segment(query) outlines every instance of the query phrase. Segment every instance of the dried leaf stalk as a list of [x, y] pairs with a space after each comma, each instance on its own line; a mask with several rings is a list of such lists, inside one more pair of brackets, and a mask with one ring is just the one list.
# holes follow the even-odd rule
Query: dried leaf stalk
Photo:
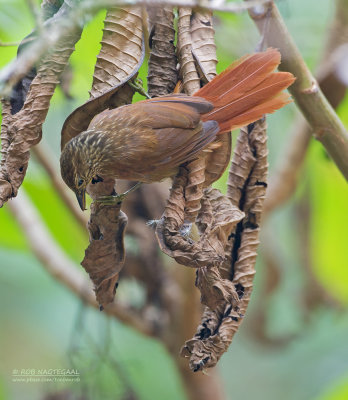
[[174, 44], [175, 37], [173, 8], [169, 6], [164, 5], [159, 7], [148, 7], [149, 22], [150, 28], [149, 43], [151, 51], [148, 66], [148, 92], [151, 97], [165, 95], [174, 91], [178, 78], [178, 73], [176, 68], [177, 60]]
[[[216, 51], [214, 40], [214, 30], [212, 26], [212, 16], [210, 12], [193, 12], [187, 8], [179, 8], [178, 33], [178, 49], [180, 68], [183, 80], [183, 86], [186, 93], [192, 95], [196, 90], [200, 88], [201, 83], [198, 75], [200, 74], [202, 81], [207, 82], [216, 75], [216, 66], [217, 62]], [[223, 135], [213, 144], [207, 149], [202, 154], [198, 159], [187, 164], [187, 170], [188, 178], [184, 193], [185, 201], [185, 215], [184, 222], [194, 223], [199, 211], [204, 188], [220, 177], [227, 165], [230, 157], [230, 133]], [[176, 238], [181, 242], [180, 236]]]
[[[259, 242], [258, 238], [262, 208], [266, 189], [267, 168], [266, 125], [265, 121], [259, 121], [247, 128], [242, 129], [238, 140], [230, 170], [228, 188], [228, 197], [234, 207], [246, 216], [228, 233], [228, 243], [225, 247], [225, 258], [223, 263], [219, 266], [217, 271], [202, 268], [198, 270], [197, 284], [201, 291], [206, 307], [200, 324], [194, 337], [186, 343], [182, 350], [182, 355], [190, 359], [190, 366], [193, 371], [215, 366], [220, 357], [227, 349], [231, 342], [234, 335], [242, 321], [249, 302], [252, 289], [252, 283], [255, 270], [256, 253]], [[211, 289], [212, 282], [216, 287]], [[226, 280], [229, 284], [222, 285]], [[215, 204], [213, 210], [217, 209]], [[211, 301], [215, 297], [216, 301]]]

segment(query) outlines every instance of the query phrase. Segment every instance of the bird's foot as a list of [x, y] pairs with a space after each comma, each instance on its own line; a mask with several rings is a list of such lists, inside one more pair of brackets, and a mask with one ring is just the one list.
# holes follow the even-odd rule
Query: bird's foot
[[137, 79], [130, 80], [127, 82], [129, 86], [130, 86], [136, 91], [148, 99], [152, 98], [151, 97], [145, 90], [143, 87], [143, 83], [141, 79], [139, 78], [135, 78]]
[[127, 196], [129, 194], [135, 190], [140, 186], [142, 182], [139, 182], [127, 191], [121, 194], [117, 195], [101, 196], [94, 201], [101, 203], [105, 205], [116, 205], [122, 203], [123, 201]]

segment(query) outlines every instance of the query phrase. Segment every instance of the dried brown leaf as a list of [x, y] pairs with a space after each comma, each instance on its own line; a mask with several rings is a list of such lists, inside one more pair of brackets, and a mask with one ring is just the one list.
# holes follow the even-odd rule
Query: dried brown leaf
[[140, 69], [140, 62], [143, 58], [143, 40], [142, 17], [141, 7], [134, 7], [130, 8], [114, 8], [108, 10], [104, 22], [103, 36], [101, 42], [101, 49], [97, 59], [93, 79], [92, 88], [90, 92], [91, 98], [95, 98], [104, 96], [106, 92], [113, 89], [125, 80], [129, 80], [133, 76], [135, 68]]
[[[191, 21], [192, 52], [196, 65], [197, 70], [201, 80], [207, 83], [216, 76], [216, 68], [217, 62], [216, 47], [214, 39], [213, 17], [211, 12], [207, 11], [194, 12]], [[215, 148], [212, 152], [207, 155], [205, 178], [205, 187], [209, 186], [214, 182], [219, 179], [227, 167], [231, 157], [231, 133], [227, 132], [219, 135], [215, 143], [220, 145]]]
[[191, 162], [187, 166], [187, 183], [185, 187], [184, 195], [185, 201], [185, 216], [184, 223], [194, 223], [201, 207], [201, 200], [203, 196], [203, 191], [205, 180], [206, 158], [206, 154], [203, 153], [199, 158]]
[[[216, 67], [217, 63], [216, 48], [214, 40], [214, 33], [212, 13], [208, 11], [202, 12], [193, 12], [189, 21], [188, 21], [189, 9], [182, 9], [181, 24], [179, 19], [179, 28], [178, 38], [182, 35], [182, 41], [185, 45], [181, 46], [180, 39], [178, 42], [179, 60], [181, 65], [181, 74], [183, 77], [183, 87], [186, 93], [191, 95], [200, 88], [200, 80], [206, 83], [216, 76]], [[214, 143], [217, 144], [213, 150], [206, 155], [206, 161], [205, 180], [204, 187], [208, 187], [214, 182], [219, 179], [227, 167], [231, 156], [231, 133], [227, 132], [218, 136]], [[190, 32], [187, 32], [188, 28], [187, 23], [190, 23]], [[192, 77], [196, 77], [193, 82], [189, 81]], [[193, 68], [195, 68], [196, 75], [194, 75]]]
[[[206, 274], [212, 274], [207, 277], [198, 270], [198, 284], [207, 305], [202, 320], [194, 338], [186, 342], [181, 352], [184, 357], [190, 358], [190, 367], [194, 371], [215, 366], [222, 354], [226, 351], [242, 321], [250, 299], [255, 271], [256, 252], [259, 242], [258, 238], [262, 207], [265, 195], [268, 164], [267, 162], [266, 129], [266, 121], [257, 121], [256, 123], [242, 129], [237, 143], [229, 175], [228, 196], [234, 207], [245, 213], [245, 217], [230, 231], [225, 249], [225, 261], [218, 266], [218, 271], [207, 269]], [[221, 293], [220, 298], [215, 295], [216, 301], [211, 301], [215, 293]], [[202, 276], [205, 280], [205, 285], [201, 285]], [[226, 286], [222, 284], [227, 280], [230, 284]], [[210, 289], [210, 283], [215, 285], [214, 289]]]
[[[199, 241], [195, 242], [190, 238], [183, 235], [180, 230], [185, 218], [185, 198], [184, 193], [187, 183], [186, 171], [182, 168], [180, 174], [175, 178], [164, 214], [162, 218], [157, 225], [156, 234], [161, 250], [176, 260], [179, 264], [196, 268], [208, 268], [220, 265], [225, 257], [225, 245], [230, 231], [243, 216], [239, 211], [232, 207], [230, 201], [222, 202], [222, 197], [215, 205], [215, 214], [211, 217], [211, 209], [208, 213], [206, 206], [203, 210], [200, 217], [204, 222], [197, 225], [201, 229]], [[215, 196], [219, 193], [216, 189], [206, 189], [213, 190]]]
[[177, 60], [174, 44], [175, 37], [173, 8], [162, 4], [160, 7], [150, 6], [148, 8], [150, 31], [149, 43], [151, 51], [148, 66], [148, 92], [151, 97], [165, 95], [174, 91], [178, 78], [178, 73], [176, 68]]
[[11, 106], [9, 101], [3, 98], [2, 103], [2, 113], [1, 136], [1, 155], [0, 168], [1, 166], [0, 175], [0, 192], [5, 199], [10, 198], [12, 193], [12, 187], [10, 183], [7, 179], [6, 168], [5, 164], [7, 156], [7, 151], [10, 144], [10, 139], [8, 133], [10, 122], [12, 118], [11, 113]]
[[[210, 185], [220, 177], [229, 163], [231, 151], [231, 134], [227, 133], [222, 135], [210, 146], [202, 152], [199, 158], [187, 164], [174, 179], [173, 185], [164, 214], [156, 229], [156, 235], [161, 249], [179, 263], [187, 266], [198, 267], [196, 285], [201, 291], [201, 303], [207, 306], [203, 318], [203, 322], [207, 315], [211, 317], [198, 328], [197, 338], [187, 342], [182, 351], [183, 355], [191, 357], [190, 366], [195, 371], [206, 366], [215, 365], [221, 355], [229, 345], [228, 337], [225, 342], [217, 332], [224, 316], [228, 319], [229, 311], [236, 314], [232, 306], [238, 308], [239, 298], [230, 273], [227, 277], [221, 267], [225, 262], [227, 244], [238, 223], [244, 217], [244, 213], [225, 196], [215, 189], [211, 189]], [[191, 95], [200, 88], [201, 80], [208, 83], [216, 74], [216, 55], [211, 14], [196, 12], [191, 16], [191, 10], [183, 8], [179, 10], [178, 33], [178, 51], [184, 91]], [[195, 241], [183, 235], [183, 224], [196, 222], [200, 237]], [[205, 327], [207, 321], [216, 321], [209, 334], [205, 337], [208, 331]]]
[[[62, 147], [67, 140], [85, 129], [95, 114], [108, 107], [113, 108], [123, 104], [131, 103], [134, 90], [128, 85], [122, 86], [136, 74], [143, 60], [144, 53], [141, 11], [140, 7], [134, 7], [127, 9], [112, 9], [108, 11], [106, 16], [101, 50], [96, 63], [91, 94], [92, 98], [68, 117], [62, 132]], [[82, 265], [89, 274], [95, 286], [97, 300], [102, 307], [112, 302], [114, 298], [120, 271], [124, 264], [125, 253], [123, 240], [127, 221], [126, 214], [120, 211], [121, 204], [109, 206], [103, 206], [94, 201], [91, 206], [91, 214], [88, 229], [90, 233], [90, 243], [86, 251]], [[115, 194], [115, 180], [103, 177], [103, 182], [88, 185], [88, 192], [95, 201], [97, 197]], [[74, 124], [86, 118], [86, 112], [91, 112], [86, 121], [74, 128]]]
[[144, 60], [145, 50], [142, 29], [142, 18], [141, 7], [133, 7], [129, 8], [116, 8], [108, 10], [104, 24], [104, 31], [102, 41], [102, 46], [98, 56], [94, 74], [90, 100], [75, 110], [66, 120], [63, 126], [61, 135], [61, 149], [72, 138], [87, 129], [94, 116], [108, 108], [114, 108], [129, 103], [134, 91], [127, 83], [131, 79], [135, 77]]
[[193, 12], [191, 20], [192, 53], [201, 79], [207, 84], [216, 74], [216, 67], [217, 63], [216, 48], [214, 37], [214, 33], [212, 13], [209, 11], [202, 11], [198, 12]]
[[[5, 121], [7, 128], [5, 140], [9, 144], [4, 155], [1, 173], [0, 196], [0, 206], [11, 197], [16, 196], [18, 189], [24, 178], [28, 164], [30, 148], [41, 140], [42, 130], [42, 126], [47, 114], [51, 98], [54, 92], [56, 86], [59, 82], [59, 77], [63, 71], [73, 50], [75, 44], [80, 37], [81, 33], [81, 29], [77, 28], [72, 31], [67, 31], [60, 42], [46, 55], [39, 65], [36, 76], [32, 82], [23, 107], [20, 111]], [[64, 18], [67, 16], [60, 16]]]
[[[192, 371], [196, 372], [203, 369], [215, 366], [222, 354], [226, 352], [230, 343], [228, 338], [223, 337], [220, 333], [221, 319], [221, 315], [228, 315], [231, 308], [218, 312], [214, 312], [207, 307], [206, 307], [204, 311], [201, 323], [198, 328], [197, 332], [193, 338], [187, 341], [181, 350], [181, 356], [189, 359], [189, 364]], [[224, 321], [229, 321], [226, 317]]]
[[180, 75], [182, 79], [183, 83], [184, 90], [186, 94], [193, 95], [196, 91], [200, 89], [200, 80], [197, 72], [196, 67], [192, 53], [191, 23], [192, 10], [189, 8], [181, 7], [179, 8], [178, 27], [178, 42], [177, 44], [178, 58], [180, 66]]
[[227, 133], [220, 134], [214, 142], [214, 144], [220, 145], [214, 149], [211, 153], [207, 154], [206, 162], [205, 181], [204, 186], [207, 187], [209, 186], [220, 178], [226, 169], [230, 161], [231, 155], [232, 140], [231, 136], [231, 132], [225, 132]]
[[[105, 206], [93, 201], [91, 208], [91, 216], [88, 224], [88, 228], [90, 235], [90, 244], [86, 250], [84, 259], [81, 264], [85, 268], [94, 284], [97, 301], [103, 307], [112, 302], [116, 291], [119, 273], [123, 266], [125, 258], [124, 241], [124, 233], [127, 223], [127, 216], [120, 210], [121, 204], [114, 206]], [[99, 184], [99, 188], [93, 187], [97, 185], [90, 185], [89, 192], [94, 199], [104, 193], [109, 193], [113, 191], [114, 183], [112, 179], [105, 180]]]

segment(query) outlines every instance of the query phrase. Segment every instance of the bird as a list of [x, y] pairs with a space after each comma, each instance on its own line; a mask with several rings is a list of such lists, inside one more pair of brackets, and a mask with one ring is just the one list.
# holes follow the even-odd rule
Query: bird
[[85, 209], [85, 198], [87, 184], [101, 182], [106, 177], [148, 183], [157, 182], [177, 174], [181, 166], [199, 157], [201, 153], [214, 144], [220, 134], [249, 124], [261, 118], [268, 113], [272, 113], [292, 101], [290, 96], [285, 90], [296, 80], [291, 73], [275, 71], [282, 59], [277, 49], [269, 48], [265, 51], [247, 55], [236, 61], [191, 96], [184, 94], [172, 94], [148, 99], [114, 109], [107, 109], [95, 116], [85, 131], [72, 138], [62, 149], [60, 160], [62, 178], [75, 193], [81, 209]]

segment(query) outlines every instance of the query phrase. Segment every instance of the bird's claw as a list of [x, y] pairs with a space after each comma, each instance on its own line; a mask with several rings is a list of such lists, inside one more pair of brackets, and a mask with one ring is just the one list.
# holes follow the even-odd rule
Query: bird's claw
[[122, 203], [122, 202], [126, 196], [125, 197], [125, 193], [118, 195], [101, 196], [95, 200], [95, 201], [104, 205], [114, 205]]
[[123, 201], [127, 196], [129, 194], [138, 188], [141, 184], [141, 182], [139, 182], [125, 192], [121, 194], [117, 195], [101, 196], [95, 200], [95, 201], [105, 205], [116, 205], [122, 203]]

